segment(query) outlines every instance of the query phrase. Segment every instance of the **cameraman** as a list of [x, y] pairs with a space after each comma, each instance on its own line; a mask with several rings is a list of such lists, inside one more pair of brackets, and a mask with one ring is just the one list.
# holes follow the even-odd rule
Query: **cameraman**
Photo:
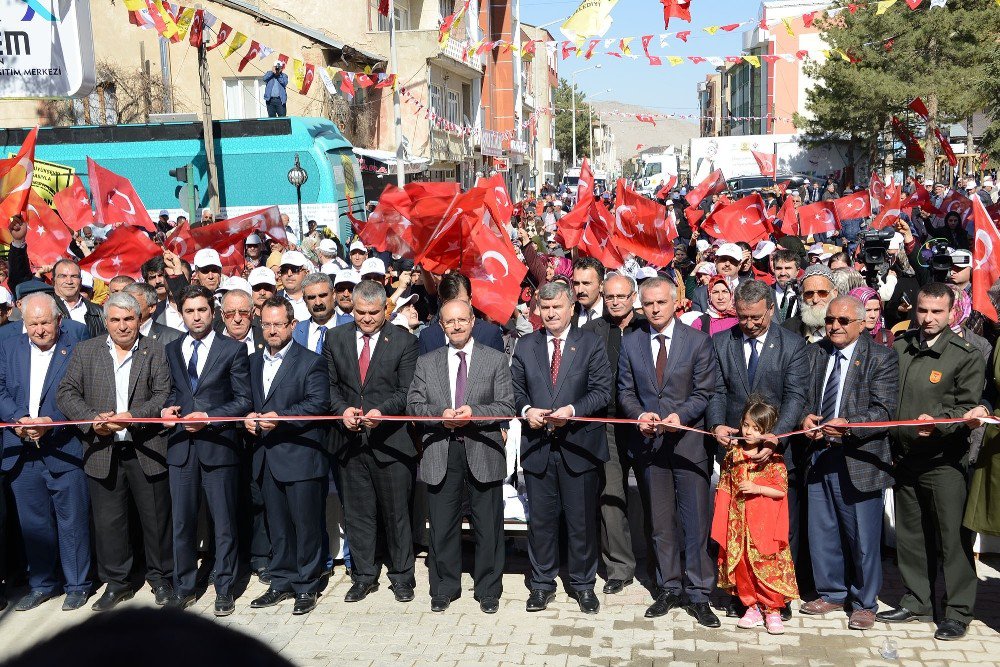
[[264, 99], [269, 117], [286, 117], [286, 111], [288, 75], [284, 73], [284, 62], [275, 60], [272, 70], [263, 75], [263, 81], [265, 85]]

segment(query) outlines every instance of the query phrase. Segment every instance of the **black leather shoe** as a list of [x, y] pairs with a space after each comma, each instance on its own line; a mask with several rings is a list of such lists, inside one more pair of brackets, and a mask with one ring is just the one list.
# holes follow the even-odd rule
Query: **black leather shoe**
[[413, 587], [405, 584], [394, 584], [389, 587], [393, 592], [397, 602], [409, 602], [414, 599], [415, 595]]
[[23, 598], [17, 604], [14, 609], [16, 611], [28, 611], [36, 608], [48, 600], [56, 597], [56, 593], [37, 590], [32, 590]]
[[645, 618], [654, 618], [663, 616], [668, 613], [671, 609], [678, 608], [683, 606], [683, 602], [677, 594], [667, 591], [663, 591], [656, 599], [654, 603], [645, 611]]
[[101, 612], [111, 610], [120, 603], [129, 600], [134, 596], [134, 592], [130, 588], [117, 591], [106, 590], [102, 596], [91, 606], [91, 610]]
[[903, 607], [893, 609], [877, 613], [876, 620], [881, 622], [892, 623], [927, 622], [933, 619], [930, 615], [922, 615], [914, 613]]
[[450, 605], [451, 599], [446, 596], [433, 596], [431, 599], [431, 612], [444, 612]]
[[318, 601], [318, 593], [300, 593], [295, 595], [295, 601], [293, 609], [293, 615], [304, 615], [316, 608]]
[[183, 595], [179, 595], [175, 593], [166, 604], [164, 607], [176, 609], [185, 609], [193, 605], [197, 599], [194, 594]]
[[726, 618], [741, 618], [746, 612], [746, 608], [736, 596], [732, 596], [727, 604], [726, 611]]
[[603, 593], [608, 594], [616, 594], [621, 592], [626, 587], [633, 583], [633, 577], [626, 580], [616, 579], [608, 579], [603, 588]]
[[783, 622], [787, 622], [791, 620], [792, 616], [792, 610], [789, 602], [780, 611], [780, 617]]
[[223, 617], [232, 614], [235, 610], [235, 603], [233, 597], [230, 595], [217, 594], [214, 605], [214, 615], [217, 617]]
[[278, 591], [274, 589], [269, 589], [266, 593], [251, 601], [250, 607], [256, 609], [270, 607], [276, 605], [282, 601], [293, 597], [292, 592], [282, 591]]
[[271, 581], [271, 574], [267, 568], [261, 568], [255, 572], [259, 582], [263, 584], [270, 585]]
[[554, 601], [555, 597], [555, 591], [549, 591], [538, 589], [532, 589], [526, 604], [526, 612], [536, 612], [545, 610], [548, 604]]
[[720, 620], [714, 612], [708, 602], [700, 602], [691, 604], [686, 607], [688, 614], [695, 618], [700, 625], [710, 628], [717, 628], [721, 626]]
[[62, 611], [71, 611], [82, 608], [86, 603], [88, 599], [88, 593], [85, 591], [74, 591], [67, 593], [62, 606]]
[[967, 624], [957, 620], [951, 619], [944, 619], [938, 624], [938, 628], [934, 635], [934, 639], [945, 641], [958, 640], [966, 636], [967, 631]]
[[166, 584], [162, 584], [153, 588], [154, 597], [154, 601], [157, 606], [164, 606], [173, 595], [173, 590], [171, 586]]
[[490, 597], [485, 597], [480, 600], [480, 608], [483, 613], [490, 614], [496, 614], [499, 608], [499, 602], [498, 598]]
[[367, 584], [362, 582], [354, 582], [353, 584], [345, 596], [345, 602], [351, 603], [361, 601], [371, 593], [377, 591], [379, 587], [379, 583], [371, 583]]
[[581, 612], [588, 614], [598, 614], [600, 607], [600, 601], [592, 590], [576, 591], [573, 596], [577, 601], [580, 608]]

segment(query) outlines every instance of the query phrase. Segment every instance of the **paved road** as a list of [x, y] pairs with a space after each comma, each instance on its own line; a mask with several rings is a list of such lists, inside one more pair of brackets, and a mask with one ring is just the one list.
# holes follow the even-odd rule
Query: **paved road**
[[[865, 634], [848, 630], [846, 615], [822, 619], [796, 615], [780, 637], [735, 628], [735, 619], [724, 619], [721, 630], [702, 629], [681, 609], [652, 622], [642, 616], [651, 600], [646, 590], [636, 583], [619, 596], [601, 596], [603, 606], [598, 616], [587, 616], [562, 592], [548, 611], [529, 615], [523, 610], [527, 595], [522, 576], [513, 571], [504, 578], [505, 593], [498, 615], [483, 615], [471, 595], [471, 580], [466, 577], [464, 597], [443, 614], [430, 613], [426, 585], [426, 568], [418, 561], [418, 598], [407, 605], [396, 603], [386, 585], [363, 602], [350, 605], [341, 600], [350, 584], [339, 567], [317, 609], [307, 617], [292, 617], [290, 601], [266, 610], [250, 610], [248, 601], [266, 588], [253, 579], [246, 594], [238, 600], [237, 613], [218, 622], [252, 634], [301, 666], [416, 665], [569, 665], [764, 664], [853, 665], [913, 664], [930, 665], [981, 664], [998, 665], [1000, 656], [1000, 558], [981, 563], [977, 619], [963, 642], [935, 642], [932, 624], [914, 624], [892, 629], [881, 623]], [[58, 598], [29, 613], [0, 612], [0, 658], [7, 657], [94, 613], [88, 610], [61, 612]], [[884, 600], [897, 601], [901, 587], [895, 570], [888, 562]], [[896, 643], [899, 660], [886, 662], [879, 653], [888, 637]], [[211, 618], [212, 594], [204, 596], [192, 609]], [[152, 605], [152, 596], [146, 589], [125, 606]]]

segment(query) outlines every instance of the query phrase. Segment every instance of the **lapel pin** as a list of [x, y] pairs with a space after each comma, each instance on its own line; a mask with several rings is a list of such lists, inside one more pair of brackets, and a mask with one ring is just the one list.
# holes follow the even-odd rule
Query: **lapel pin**
[[773, 349], [774, 348], [774, 344], [772, 343], [770, 344], [769, 345], [769, 349]]
[[858, 368], [861, 364], [860, 360], [855, 360], [855, 366], [858, 366]]
[[575, 347], [571, 347], [570, 350], [571, 352], [575, 352], [576, 350], [576, 348]]
[[61, 349], [61, 354], [65, 356], [66, 354], [67, 356], [67, 351], [65, 349]]

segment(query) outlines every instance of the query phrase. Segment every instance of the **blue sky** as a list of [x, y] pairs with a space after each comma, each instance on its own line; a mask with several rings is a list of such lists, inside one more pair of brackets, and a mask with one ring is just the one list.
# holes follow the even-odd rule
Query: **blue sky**
[[[707, 63], [696, 65], [687, 62], [672, 68], [664, 57], [663, 66], [651, 67], [643, 55], [639, 36], [692, 29], [692, 33], [687, 44], [672, 37], [668, 39], [668, 49], [660, 49], [658, 37], [653, 37], [650, 52], [661, 57], [668, 55], [731, 55], [741, 53], [743, 27], [731, 33], [719, 32], [712, 37], [701, 31], [702, 27], [739, 22], [755, 17], [759, 11], [760, 3], [743, 0], [695, 0], [692, 4], [692, 23], [672, 19], [669, 31], [664, 31], [662, 6], [659, 0], [620, 0], [612, 12], [613, 24], [604, 38], [637, 37], [631, 45], [632, 52], [640, 56], [638, 60], [619, 59], [608, 56], [595, 55], [590, 61], [572, 57], [560, 63], [560, 76], [568, 80], [571, 72], [600, 62], [603, 68], [580, 73], [577, 77], [577, 85], [589, 96], [601, 100], [613, 100], [650, 107], [663, 113], [692, 113], [697, 111], [696, 84], [714, 69]], [[580, 0], [521, 0], [521, 20], [535, 26], [568, 17], [580, 4]], [[546, 27], [556, 39], [564, 39], [557, 24]], [[612, 93], [603, 92], [611, 87]]]

